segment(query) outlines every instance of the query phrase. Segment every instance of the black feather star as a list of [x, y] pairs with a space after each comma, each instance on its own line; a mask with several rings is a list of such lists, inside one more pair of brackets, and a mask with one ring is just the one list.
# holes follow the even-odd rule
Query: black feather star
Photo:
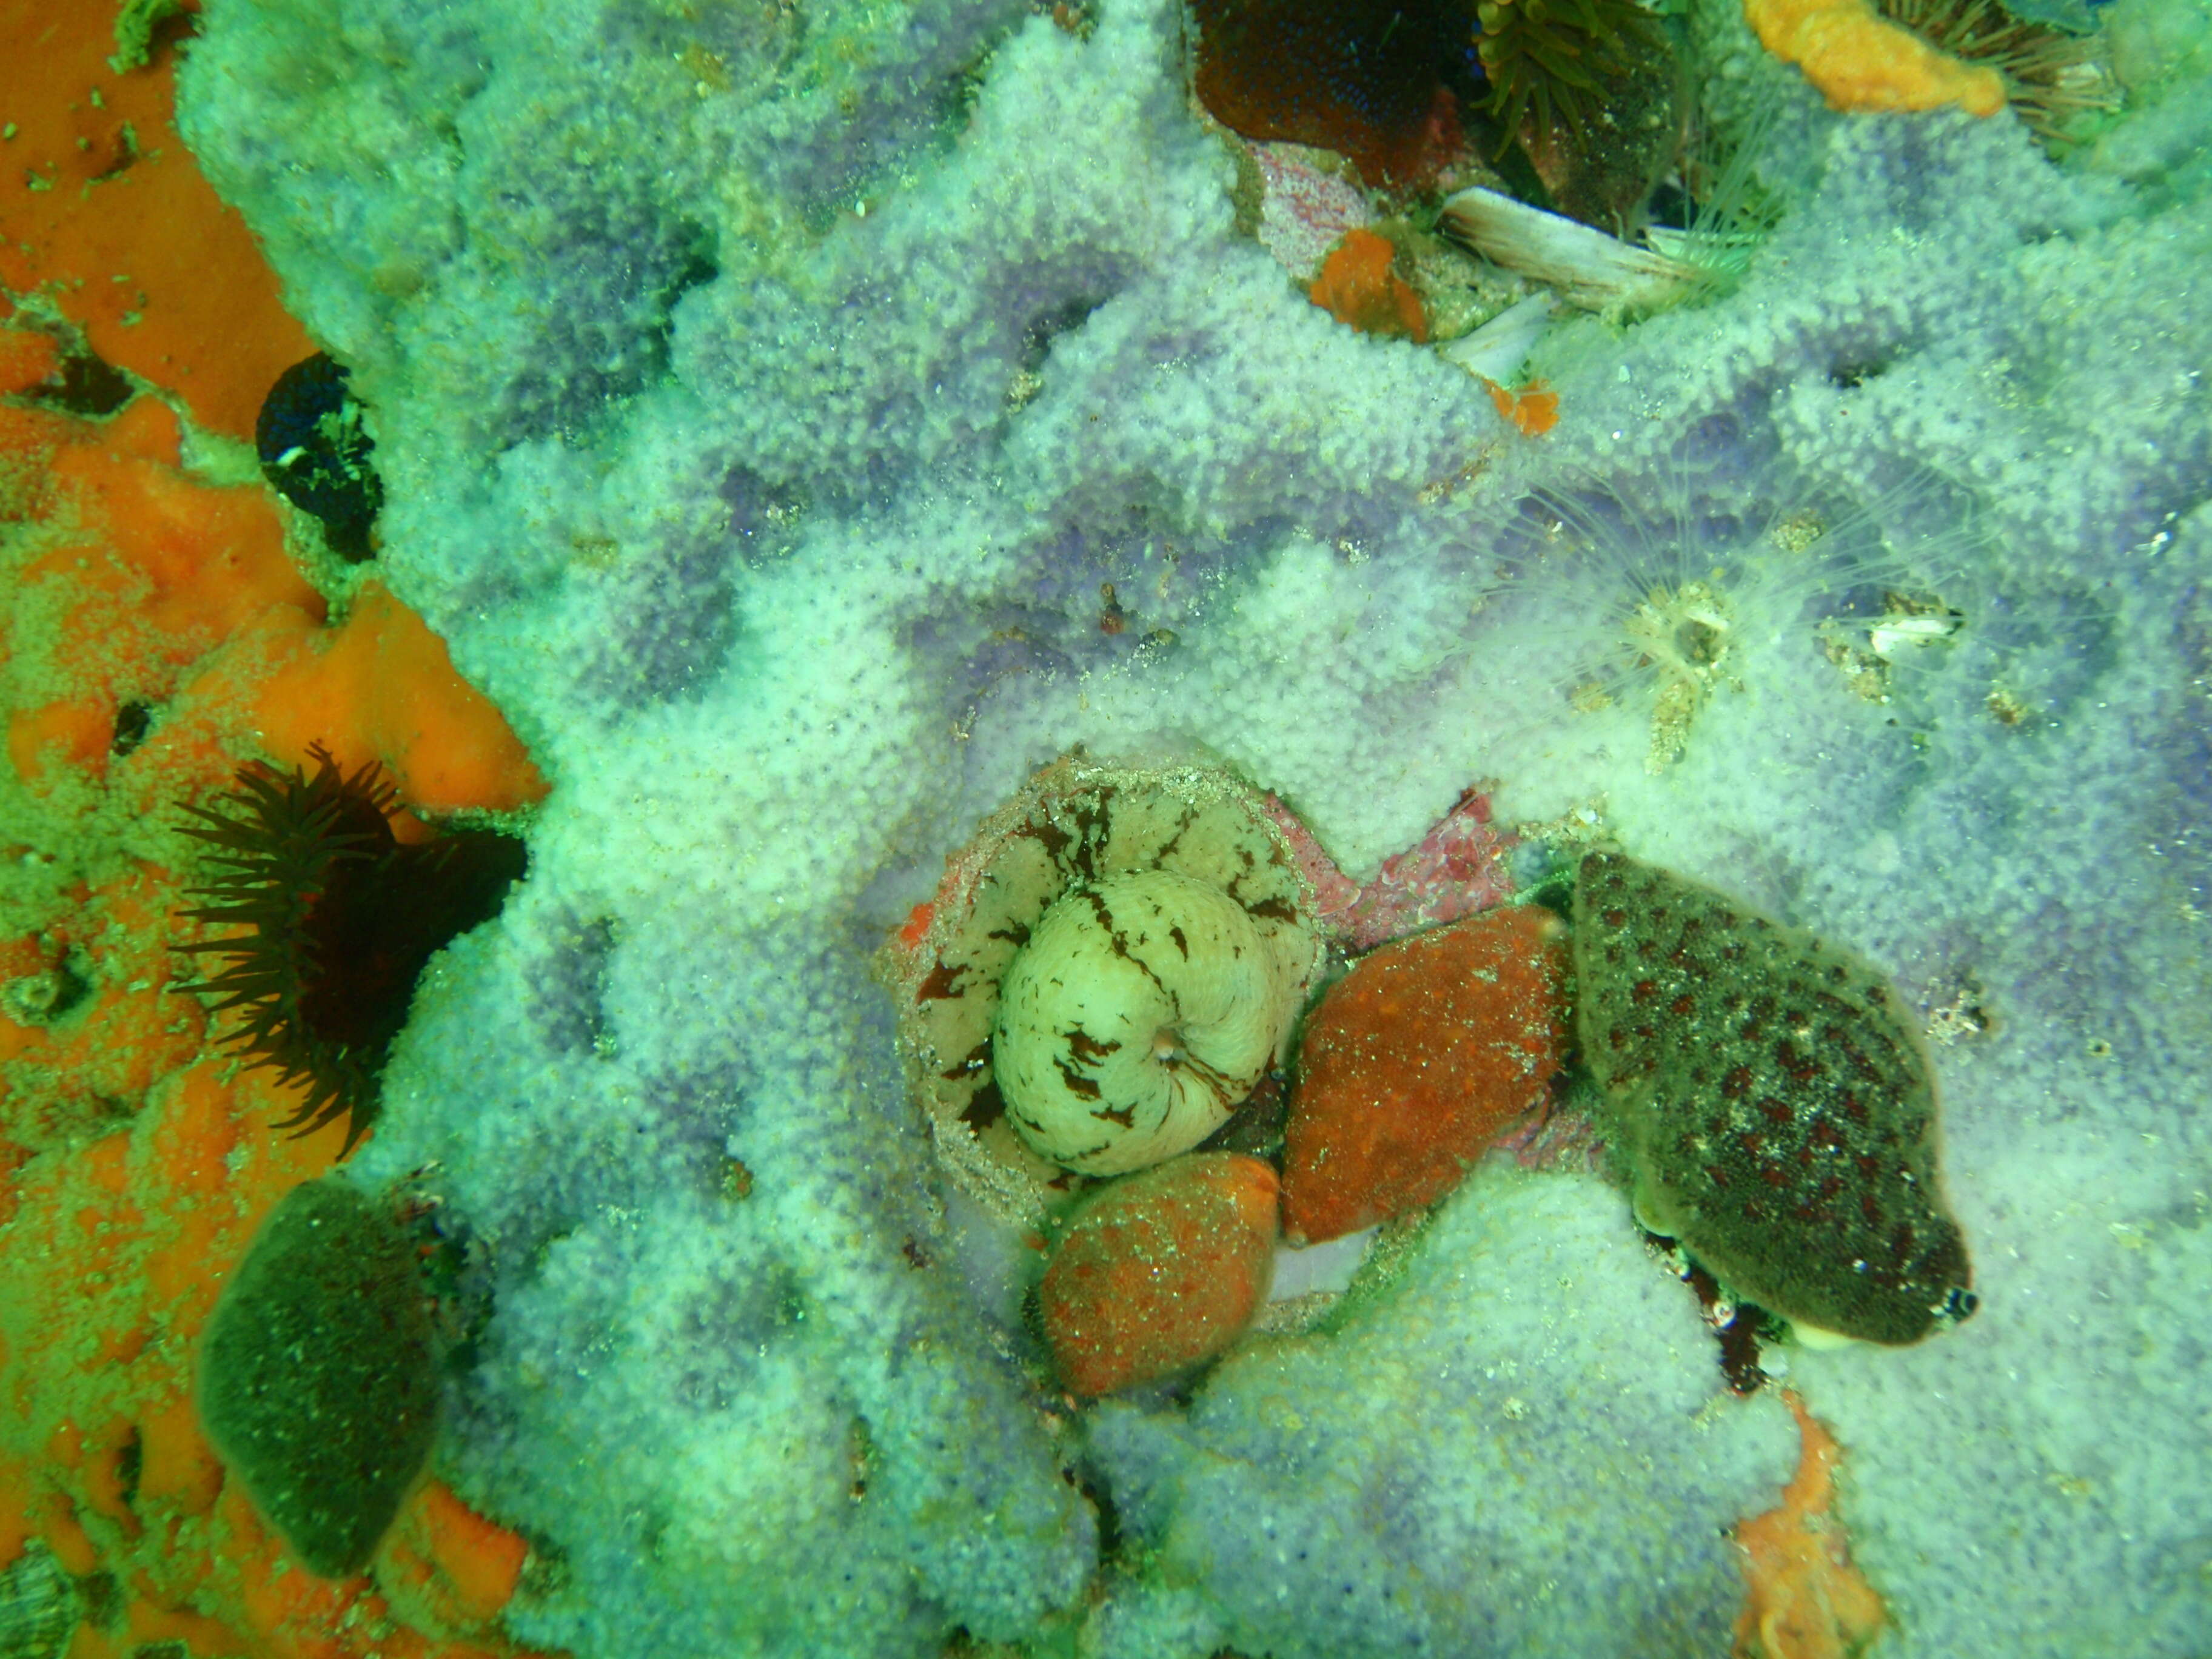
[[277, 1126], [309, 1134], [343, 1115], [349, 1119], [344, 1148], [349, 1152], [375, 1118], [380, 1073], [406, 1018], [417, 977], [432, 956], [459, 934], [497, 915], [507, 887], [525, 872], [526, 856], [520, 839], [485, 830], [450, 832], [418, 845], [401, 844], [391, 829], [398, 793], [374, 761], [347, 775], [322, 744], [309, 748], [314, 772], [250, 763], [238, 773], [237, 787], [205, 806], [185, 807], [196, 821], [183, 831], [215, 849], [207, 860], [217, 872], [191, 893], [207, 902], [181, 914], [184, 919], [243, 932], [176, 945], [179, 951], [217, 958], [220, 970], [179, 988], [210, 999], [212, 1010], [241, 1016], [224, 1041], [289, 1085], [306, 1085], [297, 1109]]

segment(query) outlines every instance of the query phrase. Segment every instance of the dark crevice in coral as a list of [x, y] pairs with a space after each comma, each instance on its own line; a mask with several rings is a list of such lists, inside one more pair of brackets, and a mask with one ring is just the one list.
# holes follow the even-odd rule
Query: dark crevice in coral
[[1826, 373], [1829, 383], [1839, 389], [1852, 390], [1865, 385], [1884, 374], [1892, 365], [1887, 362], [1842, 360], [1832, 364]]
[[64, 351], [54, 376], [21, 394], [22, 403], [88, 418], [103, 418], [122, 409], [136, 393], [136, 386], [128, 376], [101, 359], [88, 347], [77, 345]]
[[147, 702], [133, 699], [120, 704], [115, 717], [110, 751], [115, 757], [127, 756], [141, 745], [149, 732], [153, 723], [153, 709]]

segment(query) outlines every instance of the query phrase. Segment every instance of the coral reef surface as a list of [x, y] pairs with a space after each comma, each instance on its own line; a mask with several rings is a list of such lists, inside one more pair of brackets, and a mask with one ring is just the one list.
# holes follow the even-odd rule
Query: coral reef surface
[[1170, 0], [671, 5], [658, 0], [210, 0], [182, 78], [181, 128], [362, 400], [384, 489], [377, 565], [514, 725], [550, 786], [530, 829], [530, 876], [424, 977], [352, 1180], [422, 1179], [467, 1239], [489, 1314], [454, 1382], [434, 1467], [470, 1504], [531, 1540], [508, 1630], [586, 1659], [769, 1654], [936, 1655], [954, 1640], [1118, 1655], [1710, 1655], [1727, 1648], [1742, 1589], [1727, 1528], [1773, 1505], [1795, 1462], [1796, 1425], [1774, 1393], [1731, 1394], [1691, 1296], [1596, 1176], [1487, 1164], [1302, 1334], [1252, 1337], [1196, 1385], [1077, 1409], [1047, 1389], [1019, 1303], [1026, 1249], [944, 1182], [870, 961], [985, 817], [1060, 753], [1222, 766], [1279, 798], [1347, 872], [1364, 879], [1480, 781], [1529, 850], [1596, 835], [1870, 962], [1937, 1042], [1949, 1200], [1974, 1256], [1978, 1315], [1921, 1345], [1771, 1355], [1846, 1450], [1834, 1514], [1911, 1656], [2192, 1653], [2212, 1620], [2206, 1098], [2212, 1028], [2204, 951], [2212, 544], [2212, 204], [2179, 137], [2197, 100], [2162, 88], [2156, 0], [2115, 0], [2142, 112], [2055, 161], [2010, 113], [1839, 114], [1759, 48], [1730, 6], [1691, 9], [1714, 107], [1762, 106], [1768, 239], [1727, 298], [1632, 325], [1560, 323], [1537, 349], [1558, 423], [1532, 439], [1433, 349], [1361, 334], [1316, 306], [1252, 234], [1236, 145], [1193, 104], [1185, 10]]

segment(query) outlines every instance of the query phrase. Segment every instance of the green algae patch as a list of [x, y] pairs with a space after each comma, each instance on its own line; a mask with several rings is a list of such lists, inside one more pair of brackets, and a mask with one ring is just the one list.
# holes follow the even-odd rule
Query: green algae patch
[[202, 1348], [198, 1406], [207, 1435], [261, 1513], [309, 1570], [327, 1577], [348, 1577], [365, 1566], [427, 1458], [435, 1431], [438, 1385], [433, 1328], [413, 1254], [398, 1226], [348, 1182], [327, 1179], [295, 1188], [270, 1212], [214, 1311]]

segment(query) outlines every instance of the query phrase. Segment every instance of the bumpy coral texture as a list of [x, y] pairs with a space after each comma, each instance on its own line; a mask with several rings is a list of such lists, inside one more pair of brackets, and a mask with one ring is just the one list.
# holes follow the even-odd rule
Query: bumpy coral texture
[[[1723, 1529], [1771, 1505], [1790, 1461], [1782, 1408], [1726, 1401], [1697, 1316], [1595, 1182], [1486, 1211], [1468, 1188], [1414, 1249], [1390, 1312], [1206, 1384], [1194, 1416], [1117, 1405], [1080, 1448], [1034, 1402], [1010, 1251], [943, 1190], [869, 961], [984, 817], [1064, 750], [1209, 756], [1281, 796], [1355, 874], [1412, 842], [1479, 778], [1506, 823], [1601, 811], [1626, 846], [1881, 960], [1917, 1017], [1943, 1012], [1947, 1170], [1988, 1310], [1917, 1348], [1792, 1357], [1808, 1404], [1849, 1447], [1853, 1558], [1898, 1612], [1898, 1653], [2186, 1654], [2212, 1613], [2199, 1568], [2212, 1503], [2195, 1312], [2212, 1259], [2191, 1171], [2206, 1155], [2203, 909], [2207, 533], [2205, 209], [2054, 168], [2007, 117], [1836, 118], [1796, 94], [1779, 145], [1790, 211], [1737, 295], [1614, 337], [1576, 329], [1549, 366], [1561, 420], [1540, 444], [1513, 443], [1480, 385], [1428, 353], [1338, 325], [1237, 229], [1233, 164], [1188, 112], [1180, 7], [1107, 0], [1057, 22], [1015, 3], [772, 9], [213, 0], [186, 74], [185, 127], [375, 412], [389, 576], [508, 714], [554, 784], [532, 831], [531, 880], [445, 960], [395, 1050], [364, 1181], [438, 1163], [440, 1195], [486, 1244], [495, 1313], [458, 1390], [440, 1467], [469, 1502], [559, 1553], [507, 1613], [519, 1636], [591, 1658], [751, 1651], [936, 1655], [956, 1625], [980, 1643], [1034, 1635], [1060, 1610], [1121, 1653], [1603, 1653], [1656, 1626], [1691, 1653], [1724, 1644], [1740, 1592]], [[1649, 711], [1574, 712], [1559, 694], [1558, 643], [1583, 624], [1540, 561], [1493, 556], [1525, 489], [1687, 490], [1713, 509], [1778, 463], [1862, 504], [1929, 469], [1963, 489], [1985, 536], [1938, 584], [1966, 624], [1869, 703], [1793, 623], [1741, 640], [1742, 693], [1717, 689], [1677, 762], [1646, 775]], [[1097, 1523], [1071, 1473], [1079, 1453], [1137, 1540], [1097, 1586]], [[1751, 86], [1765, 68], [1727, 5], [1698, 17]], [[1790, 574], [1776, 549], [1746, 564], [1739, 615]], [[1963, 510], [1935, 493], [1892, 502], [1893, 530]]]

